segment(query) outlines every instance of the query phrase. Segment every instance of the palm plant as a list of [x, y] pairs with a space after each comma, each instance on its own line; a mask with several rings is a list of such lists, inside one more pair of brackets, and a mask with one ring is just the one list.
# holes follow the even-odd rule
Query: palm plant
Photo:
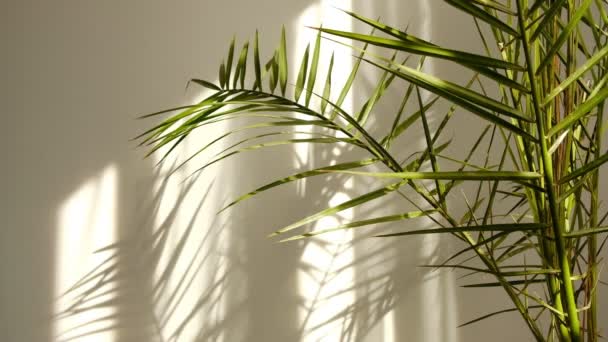
[[[150, 154], [164, 147], [164, 161], [196, 128], [245, 117], [256, 120], [214, 138], [183, 163], [240, 131], [251, 135], [229, 146], [201, 167], [199, 171], [226, 158], [245, 152], [274, 146], [300, 143], [333, 144], [339, 148], [353, 147], [365, 151], [366, 158], [301, 171], [262, 186], [235, 199], [226, 208], [270, 189], [309, 177], [338, 173], [377, 179], [384, 182], [364, 194], [304, 218], [270, 235], [281, 237], [322, 218], [395, 193], [417, 203], [418, 210], [345, 223], [340, 226], [291, 235], [280, 241], [291, 241], [337, 230], [350, 229], [382, 223], [403, 223], [407, 230], [378, 236], [391, 237], [420, 234], [450, 234], [467, 246], [437, 266], [493, 275], [494, 282], [466, 285], [470, 287], [502, 287], [514, 308], [485, 315], [478, 320], [508, 311], [518, 312], [537, 341], [596, 341], [600, 336], [597, 316], [600, 252], [605, 245], [608, 226], [602, 226], [608, 214], [600, 212], [600, 168], [608, 159], [601, 146], [604, 129], [604, 102], [608, 96], [608, 2], [604, 0], [444, 0], [472, 17], [485, 55], [445, 48], [354, 12], [344, 12], [372, 29], [366, 34], [320, 27], [312, 50], [307, 46], [296, 74], [293, 92], [288, 85], [288, 56], [284, 29], [278, 46], [264, 64], [261, 58], [257, 31], [251, 48], [247, 41], [237, 57], [233, 38], [225, 61], [219, 66], [219, 84], [199, 79], [190, 81], [210, 90], [211, 95], [196, 103], [143, 116], [147, 118], [171, 114], [139, 136], [142, 145], [151, 146]], [[463, 160], [441, 154], [449, 144], [438, 142], [457, 107], [488, 123]], [[333, 53], [328, 63], [320, 64], [321, 39], [346, 38], [364, 45], [350, 47], [358, 53], [350, 73], [337, 97], [332, 92]], [[369, 127], [377, 103], [398, 78], [406, 81], [403, 97], [387, 134], [373, 134]], [[358, 111], [349, 113], [342, 107], [362, 64], [374, 65], [382, 75], [372, 94]], [[468, 83], [462, 86], [422, 71], [426, 57], [452, 62], [473, 74]], [[403, 148], [394, 143], [416, 124], [422, 125], [426, 147], [403, 162], [399, 158]], [[455, 188], [476, 185], [476, 197], [461, 218], [449, 207]], [[487, 156], [482, 164], [473, 159], [483, 143], [500, 149], [495, 166]], [[451, 105], [434, 128], [429, 117], [431, 108], [443, 100]], [[426, 217], [437, 224], [437, 228], [413, 229], [408, 222], [417, 217]], [[404, 113], [408, 102], [416, 103], [417, 109], [409, 114]], [[499, 214], [499, 203], [512, 203], [506, 213]], [[425, 104], [421, 91], [434, 94]], [[532, 288], [542, 288], [543, 296], [536, 295]], [[315, 128], [305, 132], [298, 131], [299, 126]], [[389, 58], [378, 51], [392, 51]]]

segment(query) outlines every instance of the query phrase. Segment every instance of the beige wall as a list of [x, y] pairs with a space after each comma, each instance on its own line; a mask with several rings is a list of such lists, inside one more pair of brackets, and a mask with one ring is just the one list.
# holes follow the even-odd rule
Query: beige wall
[[[428, 271], [414, 266], [441, 258], [456, 247], [448, 238], [381, 241], [363, 239], [367, 232], [335, 237], [338, 244], [322, 240], [284, 245], [273, 244], [264, 238], [267, 233], [335, 200], [331, 195], [339, 190], [343, 199], [356, 194], [361, 183], [344, 188], [316, 180], [279, 190], [242, 205], [238, 210], [213, 218], [221, 203], [274, 177], [290, 174], [297, 163], [287, 149], [246, 156], [204, 173], [195, 184], [181, 183], [188, 169], [165, 183], [166, 169], [157, 169], [129, 139], [152, 123], [134, 120], [135, 115], [189, 102], [202, 95], [193, 90], [184, 91], [185, 82], [191, 77], [214, 78], [231, 36], [249, 37], [259, 28], [263, 50], [274, 46], [284, 22], [292, 40], [310, 36], [301, 24], [352, 25], [328, 4], [333, 2], [259, 0], [181, 0], [175, 1], [143, 0], [4, 0], [0, 9], [1, 40], [2, 166], [2, 214], [5, 223], [0, 231], [0, 340], [8, 342], [85, 341], [313, 341], [323, 336], [332, 341], [512, 341], [530, 339], [517, 316], [509, 315], [457, 330], [458, 323], [509, 304], [502, 293], [458, 290], [454, 274]], [[443, 44], [464, 49], [479, 50], [470, 21], [438, 1], [352, 1], [332, 1], [401, 27], [408, 23], [411, 31]], [[318, 148], [298, 152], [310, 165], [324, 165], [336, 157]], [[372, 86], [375, 75], [369, 69], [351, 101], [354, 105]], [[481, 127], [475, 118], [464, 115], [457, 119], [449, 135], [464, 127], [471, 130]], [[57, 297], [95, 266], [98, 278], [89, 278], [66, 298]], [[428, 69], [462, 82], [463, 75], [443, 64], [431, 64]], [[206, 130], [186, 145], [184, 152], [193, 151], [218, 130]], [[361, 218], [370, 210], [395, 212], [394, 201], [347, 214]], [[76, 310], [56, 314], [86, 290], [91, 292]], [[126, 241], [105, 252], [91, 254], [114, 240]], [[350, 53], [343, 50], [335, 56], [347, 67]], [[468, 146], [473, 136], [464, 136], [457, 146]], [[384, 102], [381, 110], [394, 110], [396, 103]], [[414, 145], [422, 137], [411, 137]]]

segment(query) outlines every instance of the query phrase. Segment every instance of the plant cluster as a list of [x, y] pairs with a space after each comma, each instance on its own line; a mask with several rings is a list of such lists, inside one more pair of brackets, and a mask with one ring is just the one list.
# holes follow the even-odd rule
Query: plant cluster
[[[436, 267], [456, 268], [494, 276], [494, 282], [473, 284], [467, 286], [503, 288], [514, 307], [482, 316], [475, 321], [506, 312], [518, 312], [537, 341], [596, 341], [600, 338], [597, 295], [601, 281], [599, 275], [600, 253], [605, 244], [607, 212], [600, 209], [600, 168], [608, 159], [608, 154], [602, 147], [605, 125], [604, 104], [608, 94], [608, 2], [604, 0], [444, 0], [448, 4], [472, 17], [485, 55], [440, 46], [383, 23], [351, 12], [344, 13], [369, 26], [372, 33], [360, 33], [320, 27], [314, 46], [307, 46], [296, 71], [294, 91], [288, 88], [289, 70], [285, 32], [271, 57], [262, 62], [257, 31], [251, 46], [247, 41], [238, 53], [232, 40], [226, 59], [219, 66], [219, 84], [199, 79], [190, 81], [211, 90], [211, 95], [197, 103], [146, 115], [150, 117], [171, 114], [138, 137], [143, 145], [152, 146], [151, 153], [165, 147], [165, 158], [199, 127], [245, 118], [254, 119], [211, 140], [183, 163], [238, 133], [247, 132], [248, 137], [229, 146], [198, 170], [243, 152], [296, 143], [327, 144], [364, 150], [366, 158], [301, 171], [262, 186], [232, 201], [227, 208], [264, 191], [309, 177], [338, 173], [378, 179], [379, 185], [364, 194], [318, 212], [276, 231], [272, 236], [283, 236], [329, 215], [366, 204], [393, 193], [423, 204], [418, 210], [368, 218], [320, 230], [291, 235], [283, 240], [296, 240], [336, 230], [350, 229], [382, 223], [396, 223], [405, 230], [380, 236], [391, 237], [419, 234], [450, 234], [467, 246]], [[463, 159], [442, 154], [450, 142], [441, 143], [442, 134], [457, 108], [488, 123]], [[362, 46], [350, 46], [358, 55], [339, 93], [332, 92], [333, 53], [328, 63], [320, 63], [321, 39], [349, 39]], [[371, 133], [369, 126], [377, 104], [392, 84], [404, 79], [403, 97], [388, 131], [381, 135]], [[382, 74], [377, 85], [359, 109], [348, 113], [342, 106], [363, 64], [374, 66]], [[431, 58], [454, 63], [473, 74], [468, 83], [460, 85], [423, 71], [424, 61]], [[396, 154], [404, 149], [396, 140], [418, 125], [424, 131], [425, 149], [402, 162]], [[465, 184], [477, 186], [476, 195], [461, 218], [451, 209], [448, 195]], [[474, 163], [475, 157], [492, 146], [502, 150], [496, 163]], [[430, 120], [430, 111], [440, 100], [451, 104], [447, 112]], [[412, 219], [425, 216], [438, 226], [434, 228], [416, 229]], [[507, 211], [497, 209], [506, 200], [513, 204]], [[414, 103], [418, 109], [406, 114], [407, 103]], [[431, 92], [433, 96], [424, 102], [420, 91]], [[389, 51], [388, 57], [375, 51]]]

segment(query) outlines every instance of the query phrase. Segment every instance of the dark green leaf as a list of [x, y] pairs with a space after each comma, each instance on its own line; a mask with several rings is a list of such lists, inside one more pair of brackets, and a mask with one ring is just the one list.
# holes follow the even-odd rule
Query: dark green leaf
[[[470, 90], [440, 79], [430, 75], [425, 74], [404, 66], [399, 66], [399, 71], [390, 69], [390, 71], [395, 73], [399, 77], [415, 84], [447, 99], [479, 116], [498, 125], [533, 141], [538, 140], [525, 131], [509, 122], [495, 115], [480, 107], [479, 105], [492, 105], [491, 100], [478, 94], [474, 95]], [[370, 63], [387, 71], [388, 68], [374, 62], [367, 60]], [[495, 107], [505, 107], [501, 103], [501, 106], [492, 106]]]
[[[542, 19], [538, 25], [536, 29], [530, 36], [530, 41], [536, 40], [541, 33], [546, 29], [552, 25], [554, 17], [560, 13], [562, 8], [567, 2], [566, 0], [555, 0], [548, 9], [544, 13]], [[540, 7], [545, 1], [539, 1], [532, 7]]]
[[286, 232], [300, 227], [304, 225], [318, 220], [324, 217], [332, 215], [342, 211], [368, 202], [384, 196], [387, 194], [397, 190], [407, 182], [402, 181], [400, 182], [394, 183], [375, 190], [342, 203], [336, 206], [328, 208], [285, 227], [269, 235], [271, 237], [282, 234]]
[[231, 73], [234, 55], [236, 37], [234, 35], [231, 41], [228, 53], [228, 57], [226, 65], [225, 74], [225, 81], [226, 87], [229, 87], [229, 83], [231, 78]]
[[[457, 327], [463, 327], [480, 321], [500, 314], [519, 311], [519, 309], [517, 308], [509, 308], [511, 309], [506, 309], [493, 312], [479, 317], [461, 324]], [[540, 308], [544, 307], [540, 305], [537, 305], [533, 306], [529, 306], [526, 308]]]
[[402, 214], [385, 216], [364, 220], [352, 222], [344, 224], [331, 228], [324, 229], [298, 235], [285, 239], [281, 240], [280, 242], [292, 241], [315, 236], [322, 234], [340, 230], [349, 229], [375, 224], [393, 222], [405, 220], [425, 216], [436, 211], [432, 210], [426, 212], [422, 211], [407, 212]]
[[257, 194], [275, 187], [291, 182], [301, 179], [319, 175], [324, 175], [328, 174], [324, 170], [330, 169], [333, 170], [346, 170], [370, 165], [378, 161], [376, 159], [367, 159], [359, 161], [350, 162], [333, 165], [306, 171], [289, 176], [267, 184], [239, 197], [220, 210], [221, 212], [234, 205]]
[[233, 88], [237, 89], [236, 88], [238, 80], [239, 81], [241, 89], [243, 89], [245, 80], [246, 72], [247, 61], [249, 42], [245, 42], [240, 54], [237, 64], [234, 77], [233, 84]]
[[573, 171], [560, 179], [559, 182], [561, 184], [568, 182], [576, 178], [581, 176], [586, 175], [591, 172], [598, 168], [608, 161], [608, 152], [605, 152], [600, 158], [596, 159]]
[[282, 95], [285, 95], [286, 88], [288, 77], [288, 68], [286, 40], [285, 29], [283, 25], [281, 33], [281, 39], [279, 48], [278, 53], [278, 76]]
[[254, 66], [256, 78], [255, 83], [254, 90], [259, 89], [257, 90], [262, 91], [262, 86], [261, 65], [259, 51], [259, 34], [257, 30], [256, 31], [254, 43]]
[[200, 79], [192, 79], [187, 83], [195, 83], [204, 87], [212, 90], [221, 91], [221, 88], [214, 84], [210, 82]]
[[592, 1], [593, 0], [583, 0], [582, 4], [579, 4], [577, 9], [573, 16], [570, 19], [567, 25], [560, 31], [559, 35], [551, 47], [546, 53], [543, 59], [539, 65], [536, 71], [537, 75], [551, 62], [554, 56], [559, 50], [566, 41], [570, 35], [575, 29], [581, 19], [587, 11]]
[[407, 41], [391, 39], [362, 34], [323, 28], [316, 28], [323, 32], [342, 37], [368, 43], [374, 45], [422, 55], [445, 59], [466, 64], [475, 64], [483, 66], [504, 69], [525, 70], [522, 66], [501, 60], [493, 58], [461, 51], [447, 49], [432, 45], [411, 42]]
[[548, 138], [564, 129], [568, 129], [569, 128], [585, 116], [588, 115], [591, 110], [605, 100], [608, 96], [608, 87], [604, 87], [604, 88], [598, 91], [595, 95], [588, 99], [577, 107], [573, 112], [567, 115], [564, 119], [554, 126], [546, 133], [546, 137]]
[[226, 89], [227, 88], [226, 77], [226, 70], [224, 62], [222, 61], [221, 65], [220, 63], [219, 73], [219, 77], [220, 85], [222, 89]]
[[508, 180], [515, 181], [534, 180], [543, 177], [538, 173], [534, 172], [516, 171], [477, 171], [435, 172], [368, 172], [346, 171], [332, 171], [328, 170], [328, 172], [334, 172], [345, 173], [355, 175], [368, 176], [378, 178], [397, 178], [413, 180], [472, 180], [476, 181], [493, 180]]
[[334, 61], [334, 56], [333, 51], [332, 53], [329, 64], [325, 83], [321, 102], [321, 113], [324, 113], [330, 97], [331, 92], [332, 78], [332, 73]]
[[581, 237], [594, 235], [603, 233], [608, 232], [608, 227], [598, 227], [596, 228], [590, 228], [579, 230], [573, 231], [565, 234], [564, 236], [568, 238], [577, 238]]
[[305, 106], [309, 106], [311, 96], [314, 91], [314, 87], [316, 80], [321, 45], [321, 32], [319, 31], [316, 38], [314, 50], [307, 82], [307, 90], [305, 100]]
[[295, 93], [294, 98], [296, 102], [298, 101], [304, 88], [304, 84], [306, 79], [308, 66], [309, 52], [310, 45], [307, 45], [301, 63], [299, 71], [297, 78], [295, 89]]
[[547, 104], [574, 82], [580, 79], [582, 75], [608, 55], [608, 45], [607, 45], [592, 56], [581, 66], [577, 70], [572, 73], [563, 81], [549, 93], [543, 101], [543, 105], [547, 105]]
[[458, 8], [472, 16], [477, 18], [500, 30], [501, 30], [515, 37], [519, 37], [519, 33], [514, 29], [502, 21], [496, 16], [492, 15], [489, 13], [472, 4], [471, 5], [471, 1], [459, 0], [444, 0], [449, 4], [457, 8]]
[[[497, 232], [507, 231], [516, 232], [532, 230], [541, 230], [547, 228], [547, 224], [529, 223], [523, 223], [519, 224], [503, 224], [483, 225], [459, 227], [438, 228], [424, 229], [379, 235], [376, 237], [391, 237], [413, 235], [440, 234], [449, 233], [474, 232], [492, 231]], [[454, 267], [451, 265], [445, 265], [445, 267]]]

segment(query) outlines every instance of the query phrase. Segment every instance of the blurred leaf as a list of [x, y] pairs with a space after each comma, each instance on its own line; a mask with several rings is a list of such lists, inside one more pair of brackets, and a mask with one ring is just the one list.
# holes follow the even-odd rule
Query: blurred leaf
[[536, 73], [537, 75], [550, 63], [554, 56], [566, 41], [570, 35], [575, 29], [579, 22], [587, 11], [592, 1], [593, 0], [582, 0], [573, 16], [569, 20], [568, 24], [560, 31], [559, 35], [553, 44], [547, 52], [537, 68]]
[[[508, 281], [508, 282], [510, 286], [527, 285], [537, 283], [543, 283], [547, 281], [546, 279], [528, 279], [524, 280], [512, 280]], [[462, 285], [463, 288], [472, 288], [495, 287], [503, 287], [502, 283], [498, 282], [487, 282], [489, 283], [484, 283], [470, 284]]]
[[217, 91], [221, 91], [221, 88], [210, 82], [200, 79], [191, 79], [188, 83], [189, 85], [192, 81], [192, 83], [195, 83], [209, 89]]
[[219, 72], [219, 79], [221, 88], [223, 89], [227, 88], [226, 77], [226, 69], [225, 64], [223, 61], [220, 65]]
[[229, 87], [229, 83], [231, 78], [231, 73], [234, 55], [235, 45], [236, 36], [233, 36], [229, 47], [228, 56], [226, 64], [225, 75], [225, 83], [226, 87]]
[[325, 83], [323, 91], [323, 95], [321, 101], [321, 113], [325, 113], [326, 107], [328, 103], [328, 99], [330, 98], [332, 82], [332, 73], [334, 61], [334, 56], [333, 51], [332, 53], [329, 64]]
[[[466, 326], [492, 317], [500, 314], [512, 312], [515, 312], [519, 310], [518, 308], [509, 308], [511, 309], [506, 309], [493, 312], [479, 317], [474, 319], [458, 325], [458, 328]], [[534, 306], [530, 306], [527, 308], [540, 308], [544, 307], [540, 305], [536, 305]]]
[[[554, 17], [560, 13], [562, 8], [567, 2], [566, 0], [554, 0], [551, 4], [548, 10], [545, 11], [543, 16], [535, 31], [530, 35], [530, 40], [532, 41], [536, 40], [542, 31], [547, 29], [553, 21]], [[547, 1], [536, 1], [536, 4], [533, 5], [533, 9], [540, 6]]]
[[285, 32], [285, 26], [282, 27], [280, 44], [278, 52], [278, 61], [277, 59], [278, 67], [278, 76], [281, 90], [281, 94], [285, 95], [286, 88], [288, 76], [288, 69], [286, 41]]
[[261, 65], [259, 51], [259, 34], [257, 30], [256, 31], [254, 43], [254, 64], [256, 80], [255, 81], [255, 85], [253, 89], [256, 90], [263, 91], [262, 86]]
[[246, 72], [247, 61], [249, 42], [245, 42], [238, 60], [235, 72], [233, 83], [233, 88], [237, 89], [237, 81], [239, 81], [241, 89], [244, 88], [244, 84]]
[[402, 182], [393, 183], [344, 202], [336, 206], [328, 208], [285, 227], [269, 235], [271, 237], [279, 235], [291, 230], [298, 228], [304, 225], [318, 220], [325, 217], [335, 214], [344, 210], [352, 208], [384, 196], [398, 189], [406, 183], [405, 181], [400, 181]]
[[308, 68], [309, 51], [310, 45], [307, 45], [301, 63], [296, 83], [295, 92], [294, 98], [296, 102], [298, 101], [304, 88], [304, 84], [306, 79]]
[[366, 166], [377, 162], [377, 159], [367, 159], [363, 160], [338, 164], [301, 172], [288, 177], [277, 180], [267, 184], [239, 197], [220, 210], [221, 212], [238, 203], [255, 195], [275, 187], [291, 182], [301, 179], [319, 175], [324, 175], [328, 174], [324, 170], [330, 169], [333, 170], [344, 170]]
[[586, 164], [582, 167], [575, 170], [568, 174], [564, 177], [559, 180], [559, 183], [563, 184], [578, 177], [585, 175], [593, 171], [601, 166], [608, 161], [608, 152], [599, 158], [591, 162]]
[[[507, 231], [513, 232], [517, 231], [538, 230], [545, 229], [549, 225], [534, 223], [524, 223], [520, 224], [498, 224], [488, 225], [468, 226], [460, 227], [438, 228], [424, 229], [385, 234], [379, 235], [376, 237], [392, 237], [412, 235], [431, 234], [457, 233], [464, 232], [473, 232], [492, 231], [496, 232]], [[452, 265], [442, 265], [442, 267], [456, 267]]]
[[314, 87], [318, 70], [318, 66], [320, 54], [321, 46], [321, 32], [318, 32], [316, 39], [315, 44], [310, 70], [308, 77], [307, 84], [307, 89], [305, 101], [305, 105], [309, 107], [311, 97], [314, 90]]
[[581, 237], [594, 235], [603, 233], [608, 232], [608, 227], [598, 227], [596, 228], [589, 228], [575, 231], [571, 232], [565, 234], [565, 237], [570, 238], [577, 238]]
[[509, 62], [480, 55], [472, 54], [467, 52], [447, 49], [432, 45], [410, 42], [412, 41], [397, 40], [343, 31], [324, 28], [314, 28], [329, 34], [363, 42], [378, 46], [416, 54], [444, 59], [463, 63], [469, 65], [474, 64], [489, 67], [504, 69], [520, 70], [521, 71], [525, 70], [522, 66]]
[[474, 17], [487, 23], [492, 26], [509, 34], [515, 37], [519, 37], [519, 33], [514, 29], [496, 17], [474, 5], [470, 1], [458, 0], [444, 0], [449, 4], [465, 12]]
[[572, 73], [546, 96], [543, 102], [543, 105], [547, 105], [551, 101], [559, 94], [563, 91], [574, 82], [578, 80], [591, 68], [597, 64], [605, 58], [608, 54], [608, 45], [607, 45], [591, 57], [582, 65], [578, 69]]
[[425, 179], [428, 180], [472, 180], [476, 181], [491, 180], [510, 180], [514, 181], [533, 180], [543, 177], [539, 174], [534, 172], [500, 171], [471, 171], [439, 172], [390, 172], [386, 173], [378, 172], [337, 171], [327, 170], [327, 172], [333, 172], [372, 177], [379, 178], [397, 178], [415, 180]]
[[512, 113], [513, 109], [505, 110], [504, 105], [496, 106], [491, 99], [484, 97], [469, 90], [454, 84], [417, 71], [403, 66], [399, 66], [399, 71], [390, 69], [371, 61], [365, 60], [381, 69], [393, 71], [397, 76], [413, 83], [447, 99], [481, 117], [528, 139], [535, 141], [537, 140], [527, 132], [507, 121], [489, 112], [480, 106], [488, 105], [494, 109], [500, 108], [504, 110], [503, 114], [509, 113], [511, 116], [528, 121], [529, 119], [520, 116], [519, 113]]
[[[361, 60], [367, 50], [369, 44], [365, 43], [360, 53], [358, 58], [355, 59], [354, 64], [348, 77], [345, 83], [340, 92], [338, 98], [335, 103], [337, 107], [340, 107], [348, 94], [350, 90], [358, 72], [360, 66]], [[332, 111], [330, 118], [334, 119], [337, 113]], [[328, 100], [329, 96], [325, 96], [325, 90], [322, 97]], [[376, 29], [372, 29], [369, 35], [373, 35]], [[329, 65], [333, 65], [333, 52], [332, 57]], [[321, 31], [319, 30], [317, 35], [321, 36]]]
[[400, 221], [424, 216], [434, 212], [434, 210], [424, 212], [420, 211], [407, 212], [402, 214], [385, 216], [364, 220], [352, 222], [345, 224], [340, 225], [332, 228], [323, 229], [310, 232], [299, 235], [294, 236], [286, 239], [281, 240], [280, 242], [284, 242], [296, 240], [311, 237], [322, 234], [340, 230], [357, 228], [358, 227], [366, 226], [374, 224], [385, 223]]
[[591, 110], [605, 100], [608, 96], [608, 87], [604, 87], [604, 88], [598, 91], [595, 95], [588, 99], [577, 107], [573, 112], [568, 114], [564, 119], [554, 126], [546, 133], [546, 137], [550, 137], [564, 129], [567, 129], [574, 125], [577, 121], [588, 115]]

